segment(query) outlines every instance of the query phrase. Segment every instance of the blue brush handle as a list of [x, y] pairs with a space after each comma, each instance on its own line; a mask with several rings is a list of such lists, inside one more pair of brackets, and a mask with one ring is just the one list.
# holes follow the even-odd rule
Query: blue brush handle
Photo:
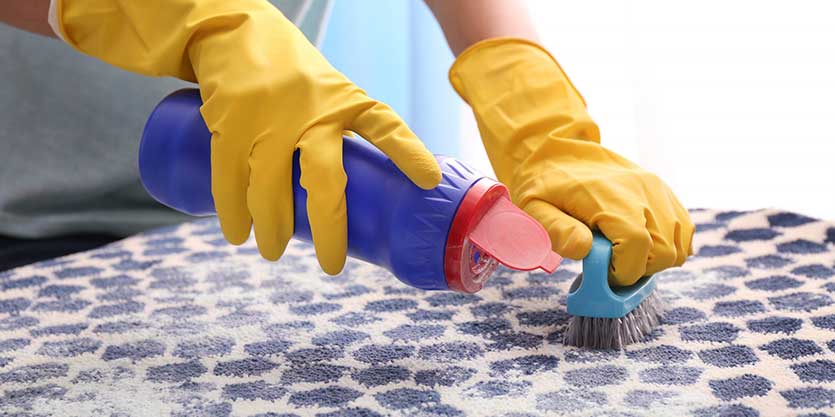
[[[421, 289], [440, 290], [449, 289], [445, 276], [444, 253], [449, 230], [459, 204], [469, 189], [484, 176], [455, 158], [437, 157], [443, 176], [441, 184], [432, 190], [422, 190], [411, 182], [384, 153], [362, 140], [345, 138], [343, 142], [343, 166], [347, 175], [346, 196], [349, 255], [386, 268], [404, 283]], [[146, 123], [139, 151], [139, 171], [143, 184], [151, 195], [165, 205], [192, 215], [209, 215], [215, 212], [211, 188], [211, 135], [200, 113], [202, 102], [198, 89], [184, 89], [171, 94], [159, 103]], [[294, 238], [311, 241], [311, 234], [307, 216], [307, 192], [300, 184], [298, 151], [293, 162]]]
[[593, 235], [592, 247], [589, 253], [583, 260], [583, 271], [582, 279], [572, 285], [567, 300], [567, 312], [572, 315], [577, 316], [607, 318], [618, 318], [623, 317], [633, 310], [647, 297], [651, 294], [655, 287], [655, 281], [653, 276], [643, 277], [631, 286], [612, 288], [608, 282], [608, 274], [612, 251], [612, 243], [600, 233], [595, 231]]

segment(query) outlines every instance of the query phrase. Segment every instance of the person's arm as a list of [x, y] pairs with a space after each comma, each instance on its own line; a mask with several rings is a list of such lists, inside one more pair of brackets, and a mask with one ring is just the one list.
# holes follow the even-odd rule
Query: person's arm
[[537, 41], [537, 35], [530, 18], [524, 1], [492, 0], [424, 0], [434, 15], [442, 28], [449, 45], [456, 57], [471, 45], [483, 40], [500, 37], [509, 37], [522, 38]]
[[0, 22], [34, 33], [50, 37], [56, 37], [48, 22], [49, 0], [3, 0], [3, 3], [0, 7]]

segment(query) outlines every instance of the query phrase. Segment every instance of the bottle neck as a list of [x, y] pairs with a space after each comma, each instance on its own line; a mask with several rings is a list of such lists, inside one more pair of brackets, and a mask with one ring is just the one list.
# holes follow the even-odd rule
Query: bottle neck
[[473, 293], [479, 291], [494, 272], [498, 266], [498, 261], [489, 254], [483, 251], [470, 240], [469, 236], [498, 198], [509, 198], [508, 190], [504, 185], [488, 178], [482, 178], [467, 191], [458, 208], [452, 223], [446, 244], [445, 257], [445, 275], [449, 288], [458, 292]]

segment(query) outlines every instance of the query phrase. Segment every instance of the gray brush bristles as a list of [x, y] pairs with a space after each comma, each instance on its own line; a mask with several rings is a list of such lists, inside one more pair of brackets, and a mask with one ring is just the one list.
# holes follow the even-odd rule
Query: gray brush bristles
[[640, 341], [659, 325], [664, 308], [664, 303], [661, 297], [654, 292], [648, 296], [632, 311], [622, 318], [602, 318], [573, 316], [570, 321], [564, 337], [564, 343], [568, 345], [596, 349], [621, 349], [627, 345]]

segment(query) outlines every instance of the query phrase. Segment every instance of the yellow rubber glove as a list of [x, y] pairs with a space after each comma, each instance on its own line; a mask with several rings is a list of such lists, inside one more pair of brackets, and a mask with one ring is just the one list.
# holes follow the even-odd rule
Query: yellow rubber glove
[[308, 215], [317, 256], [324, 271], [334, 275], [343, 269], [346, 254], [347, 236], [345, 188], [346, 177], [342, 164], [342, 129], [358, 133], [382, 150], [417, 185], [428, 190], [439, 183], [441, 176], [436, 160], [390, 107], [371, 98], [339, 72], [335, 70], [297, 28], [266, 0], [59, 0], [56, 14], [62, 37], [76, 49], [127, 70], [151, 76], [172, 76], [199, 83], [204, 104], [200, 110], [212, 134], [212, 194], [225, 238], [234, 245], [247, 241], [253, 224], [261, 256], [274, 261], [281, 256], [294, 231], [291, 174], [293, 151], [300, 149], [301, 185], [308, 191]]
[[451, 83], [462, 98], [471, 105], [487, 152], [499, 180], [509, 186], [513, 201], [547, 228], [555, 251], [567, 258], [580, 259], [588, 255], [592, 240], [591, 228], [600, 230], [613, 244], [613, 255], [610, 268], [610, 284], [629, 285], [642, 277], [682, 263], [692, 251], [691, 244], [694, 228], [688, 214], [665, 183], [656, 176], [600, 145], [599, 129], [587, 113], [584, 101], [552, 56], [536, 43], [519, 39], [499, 38], [476, 43], [459, 56], [450, 70]]

